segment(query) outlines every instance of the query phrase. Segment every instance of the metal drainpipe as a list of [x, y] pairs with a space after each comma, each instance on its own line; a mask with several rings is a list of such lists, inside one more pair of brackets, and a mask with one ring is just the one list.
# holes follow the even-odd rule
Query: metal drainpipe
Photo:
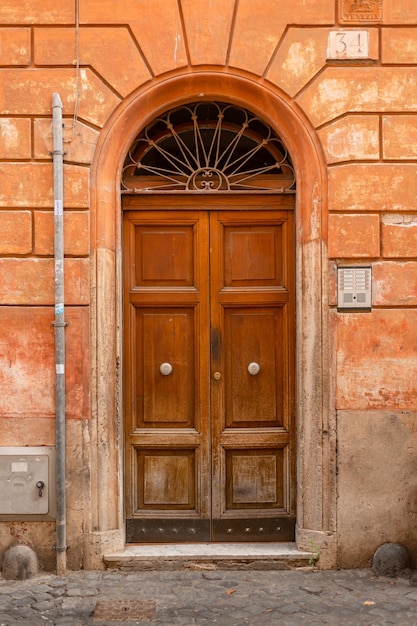
[[53, 324], [55, 328], [56, 410], [56, 549], [57, 555], [56, 568], [58, 576], [66, 573], [66, 517], [65, 464], [66, 442], [65, 397], [65, 335], [64, 302], [64, 239], [63, 216], [63, 149], [62, 112], [63, 106], [59, 93], [54, 93], [52, 99], [53, 121], [53, 146], [54, 196], [54, 247], [55, 269], [55, 320]]

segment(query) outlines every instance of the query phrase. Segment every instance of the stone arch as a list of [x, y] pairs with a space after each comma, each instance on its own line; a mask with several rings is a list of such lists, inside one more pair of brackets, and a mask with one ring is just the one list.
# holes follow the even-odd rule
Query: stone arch
[[121, 328], [120, 279], [120, 224], [121, 208], [120, 183], [124, 158], [138, 131], [158, 115], [171, 107], [198, 100], [226, 100], [254, 112], [273, 128], [282, 139], [291, 156], [297, 179], [297, 323], [297, 410], [298, 466], [297, 543], [300, 548], [320, 550], [323, 563], [334, 565], [335, 496], [334, 447], [332, 417], [329, 413], [330, 382], [328, 365], [326, 292], [327, 288], [326, 238], [327, 216], [327, 192], [325, 163], [319, 142], [306, 117], [290, 98], [266, 82], [245, 74], [202, 68], [189, 73], [177, 73], [152, 81], [125, 99], [108, 121], [101, 134], [91, 172], [91, 215], [92, 303], [91, 327], [92, 363], [92, 406], [91, 429], [92, 483], [97, 489], [92, 488], [91, 527], [86, 540], [86, 562], [88, 567], [98, 567], [105, 549], [120, 549], [124, 547], [122, 480], [122, 421], [120, 407], [120, 338]]

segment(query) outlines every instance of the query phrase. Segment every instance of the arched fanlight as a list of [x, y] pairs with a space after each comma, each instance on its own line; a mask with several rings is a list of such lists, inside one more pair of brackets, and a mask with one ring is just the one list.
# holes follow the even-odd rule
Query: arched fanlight
[[270, 127], [257, 116], [238, 106], [216, 102], [201, 102], [178, 107], [155, 119], [137, 136], [128, 153], [123, 168], [122, 193], [181, 192], [201, 193], [234, 192], [295, 193], [294, 172], [289, 155], [281, 140]]

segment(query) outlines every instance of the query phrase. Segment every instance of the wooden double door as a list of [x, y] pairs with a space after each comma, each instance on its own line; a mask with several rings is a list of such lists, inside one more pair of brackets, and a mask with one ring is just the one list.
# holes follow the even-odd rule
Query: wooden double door
[[295, 309], [294, 278], [294, 232], [292, 198], [264, 196], [223, 201], [195, 196], [174, 202], [165, 196], [162, 210], [133, 196], [124, 199], [124, 353], [126, 523], [127, 542], [287, 541], [294, 539], [295, 511], [294, 362], [294, 327]]

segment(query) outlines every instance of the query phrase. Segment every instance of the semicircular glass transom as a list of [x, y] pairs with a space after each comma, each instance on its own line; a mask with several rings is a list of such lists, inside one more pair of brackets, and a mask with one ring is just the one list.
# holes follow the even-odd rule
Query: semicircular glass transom
[[178, 107], [155, 119], [143, 129], [132, 144], [124, 163], [122, 182], [122, 193], [177, 192], [206, 193], [229, 192], [295, 193], [295, 179], [290, 157], [282, 141], [268, 124], [247, 110], [234, 105], [216, 102], [199, 102]]

